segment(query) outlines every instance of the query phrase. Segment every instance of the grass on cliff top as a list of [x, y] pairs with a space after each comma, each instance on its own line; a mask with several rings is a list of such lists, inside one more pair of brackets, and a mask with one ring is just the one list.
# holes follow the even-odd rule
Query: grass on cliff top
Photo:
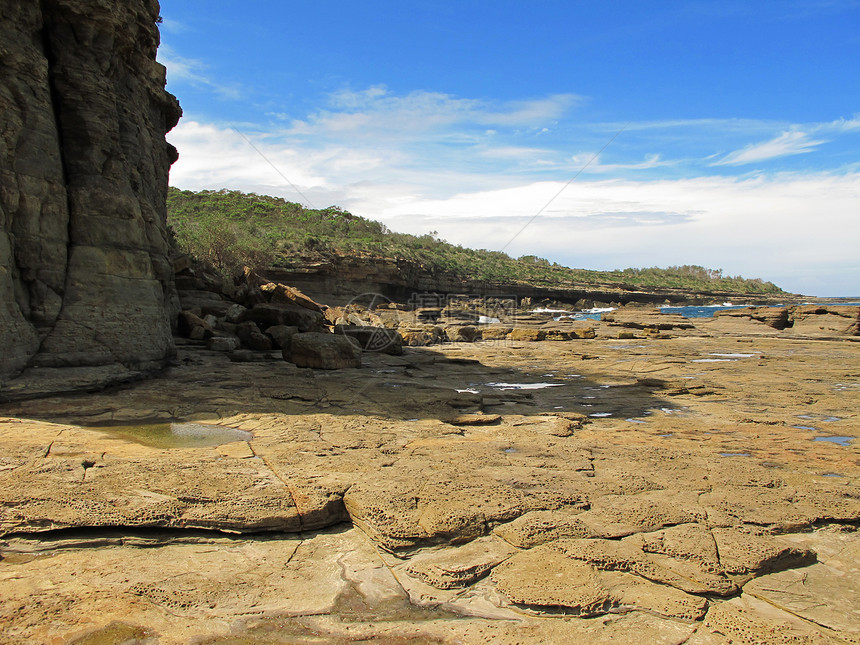
[[279, 198], [226, 190], [195, 192], [170, 188], [167, 201], [168, 221], [180, 249], [193, 257], [210, 263], [225, 275], [240, 271], [244, 265], [259, 269], [267, 266], [290, 267], [344, 256], [391, 259], [418, 266], [433, 276], [496, 283], [522, 283], [551, 288], [591, 286], [682, 289], [691, 291], [760, 294], [785, 293], [774, 284], [757, 279], [723, 276], [722, 271], [687, 265], [664, 268], [633, 268], [611, 271], [598, 271], [569, 268], [532, 255], [515, 258], [496, 251], [470, 249], [448, 243], [433, 234], [417, 236], [392, 232], [382, 223], [356, 216], [337, 207], [313, 210]]

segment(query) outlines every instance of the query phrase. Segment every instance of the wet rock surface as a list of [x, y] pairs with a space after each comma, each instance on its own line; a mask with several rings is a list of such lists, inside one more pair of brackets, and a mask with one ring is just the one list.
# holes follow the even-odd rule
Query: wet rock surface
[[[846, 340], [818, 340], [740, 332], [715, 334], [713, 320], [675, 337], [612, 340], [610, 326], [597, 323], [597, 339], [570, 341], [483, 341], [404, 349], [400, 356], [365, 351], [360, 369], [330, 371], [301, 368], [280, 359], [280, 352], [257, 352], [259, 361], [238, 363], [201, 345], [180, 345], [179, 363], [158, 378], [93, 394], [47, 397], [0, 408], [0, 632], [8, 643], [123, 637], [162, 643], [207, 642], [492, 642], [839, 643], [860, 641], [856, 560], [860, 506], [858, 444], [813, 440], [825, 436], [860, 437], [860, 344]], [[207, 445], [145, 441], [116, 428], [162, 426], [173, 421], [241, 433]]]

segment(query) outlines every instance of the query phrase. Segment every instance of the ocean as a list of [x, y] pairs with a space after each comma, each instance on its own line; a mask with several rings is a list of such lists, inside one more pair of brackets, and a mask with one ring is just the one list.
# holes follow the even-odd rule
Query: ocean
[[[757, 305], [724, 303], [720, 305], [692, 306], [662, 306], [658, 307], [662, 313], [671, 314], [679, 314], [686, 318], [708, 318], [713, 317], [715, 311], [734, 309], [740, 309], [753, 306], [783, 307], [787, 305]], [[537, 313], [554, 313], [553, 319], [557, 321], [566, 320], [600, 320], [603, 313], [608, 313], [616, 309], [608, 306], [608, 308], [598, 308], [575, 311], [541, 308], [533, 310]], [[838, 306], [860, 306], [860, 301], [852, 302], [839, 302], [808, 303], [812, 304]]]

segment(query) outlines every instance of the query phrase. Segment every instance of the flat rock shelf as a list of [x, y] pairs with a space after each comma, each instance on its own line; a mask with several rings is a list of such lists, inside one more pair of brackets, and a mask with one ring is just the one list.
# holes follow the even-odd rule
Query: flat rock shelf
[[[860, 424], [860, 344], [848, 339], [809, 339], [735, 333], [638, 339], [635, 345], [601, 337], [578, 343], [494, 341], [405, 348], [402, 355], [364, 352], [361, 367], [334, 371], [305, 369], [275, 358], [243, 363], [194, 345], [182, 346], [176, 365], [157, 378], [104, 391], [5, 404], [0, 410], [0, 638], [10, 643], [516, 643], [860, 643], [860, 536]], [[736, 360], [694, 364], [692, 358], [717, 356]]]

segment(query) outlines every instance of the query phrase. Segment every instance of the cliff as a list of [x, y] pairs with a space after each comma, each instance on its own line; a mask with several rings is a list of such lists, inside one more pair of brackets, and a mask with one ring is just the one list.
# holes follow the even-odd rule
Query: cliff
[[413, 260], [337, 253], [332, 253], [324, 259], [294, 257], [290, 267], [269, 266], [259, 272], [268, 279], [292, 285], [320, 301], [330, 304], [345, 304], [359, 294], [376, 293], [397, 302], [409, 302], [415, 293], [476, 294], [482, 296], [527, 298], [593, 306], [587, 303], [622, 304], [639, 303], [657, 305], [667, 303], [682, 305], [693, 304], [710, 304], [734, 299], [762, 304], [784, 302], [798, 298], [792, 294], [749, 293], [722, 289], [663, 287], [594, 281], [562, 282], [554, 286], [522, 280], [467, 280], [449, 272], [439, 271]]
[[4, 0], [0, 6], [0, 112], [4, 116], [0, 137], [0, 381], [41, 370], [85, 366], [97, 369], [103, 382], [160, 367], [174, 352], [170, 326], [178, 307], [168, 255], [165, 202], [169, 167], [178, 155], [164, 138], [182, 114], [176, 98], [165, 91], [165, 69], [155, 61], [159, 38], [156, 22], [160, 8], [156, 0]]

